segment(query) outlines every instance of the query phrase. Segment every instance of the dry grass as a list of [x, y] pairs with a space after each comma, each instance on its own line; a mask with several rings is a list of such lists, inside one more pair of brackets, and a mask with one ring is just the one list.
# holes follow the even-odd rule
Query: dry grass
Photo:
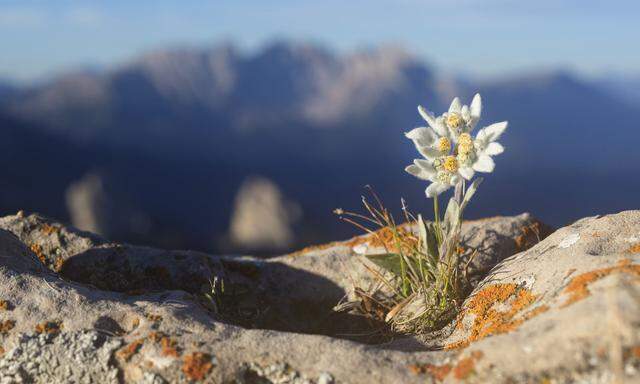
[[[385, 309], [384, 320], [391, 325], [394, 331], [406, 333], [419, 333], [428, 332], [439, 328], [453, 319], [469, 289], [466, 274], [467, 263], [461, 263], [459, 243], [460, 217], [456, 220], [442, 223], [439, 219], [437, 201], [435, 208], [436, 222], [424, 222], [421, 216], [410, 213], [403, 202], [403, 223], [398, 224], [375, 193], [371, 192], [375, 204], [370, 203], [366, 198], [362, 199], [366, 214], [335, 210], [341, 219], [359, 228], [368, 234], [366, 241], [373, 247], [385, 248], [384, 254], [366, 256], [376, 266], [364, 265], [379, 283], [368, 290], [360, 290], [366, 292], [368, 301], [375, 303], [376, 310]], [[380, 314], [368, 314], [377, 318]], [[419, 228], [415, 232], [412, 228]]]

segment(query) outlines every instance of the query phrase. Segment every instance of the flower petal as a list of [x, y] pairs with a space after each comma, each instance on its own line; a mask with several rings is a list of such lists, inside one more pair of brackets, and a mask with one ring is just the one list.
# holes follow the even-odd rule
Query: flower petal
[[406, 172], [420, 179], [425, 180], [430, 180], [429, 176], [425, 173], [423, 169], [422, 169], [418, 166], [414, 164], [407, 166], [405, 169]]
[[454, 112], [456, 113], [460, 113], [461, 109], [462, 106], [459, 98], [457, 97], [455, 97], [452, 102], [449, 108], [448, 112], [450, 113]]
[[436, 119], [434, 115], [423, 107], [422, 106], [418, 106], [418, 111], [422, 118], [433, 128], [435, 128]]
[[491, 157], [485, 154], [481, 154], [480, 156], [479, 154], [477, 161], [473, 164], [473, 168], [475, 171], [489, 173], [493, 171], [495, 167], [495, 163]]
[[460, 167], [458, 171], [459, 173], [464, 179], [469, 180], [472, 178], [475, 172], [472, 167]]
[[427, 198], [433, 198], [433, 197], [438, 195], [450, 188], [450, 185], [443, 184], [438, 182], [434, 182], [427, 187], [425, 191]]
[[487, 155], [492, 156], [500, 154], [504, 152], [504, 148], [500, 143], [496, 142], [490, 142], [487, 146], [484, 152]]
[[432, 147], [424, 146], [417, 146], [417, 148], [421, 155], [427, 159], [434, 159], [443, 155], [442, 152]]
[[448, 137], [449, 139], [449, 130], [446, 126], [442, 117], [438, 117], [435, 122], [435, 126], [433, 126], [433, 128], [436, 132], [436, 133], [442, 137]]
[[488, 141], [496, 141], [506, 129], [508, 124], [507, 120], [502, 122], [496, 123], [495, 123], [488, 126], [484, 128], [485, 133]]
[[434, 176], [436, 174], [436, 170], [435, 168], [430, 161], [422, 159], [414, 159], [414, 164], [419, 167], [430, 177]]
[[433, 144], [437, 138], [437, 136], [433, 129], [426, 127], [418, 127], [404, 134], [406, 137], [414, 141], [417, 145], [424, 146], [428, 146]]
[[482, 109], [482, 101], [481, 97], [479, 93], [477, 93], [473, 98], [473, 99], [470, 106], [470, 112], [473, 124], [474, 125], [480, 120]]

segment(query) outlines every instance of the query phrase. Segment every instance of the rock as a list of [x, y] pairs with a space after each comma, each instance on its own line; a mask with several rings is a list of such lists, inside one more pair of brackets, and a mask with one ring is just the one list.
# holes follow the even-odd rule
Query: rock
[[292, 226], [301, 214], [300, 209], [296, 204], [285, 199], [277, 185], [270, 180], [262, 177], [250, 177], [242, 184], [236, 196], [230, 226], [230, 239], [235, 247], [246, 250], [273, 251], [289, 249], [295, 240]]
[[104, 187], [102, 178], [96, 174], [87, 174], [82, 179], [75, 182], [69, 186], [66, 192], [66, 203], [73, 225], [81, 230], [88, 231], [104, 236], [110, 236], [110, 231], [113, 219], [110, 217], [113, 211], [112, 204]]
[[[534, 245], [526, 230], [534, 221], [527, 215], [466, 223], [464, 231], [468, 246], [482, 247], [484, 261], [478, 265], [479, 283], [456, 320], [438, 334], [439, 350], [422, 342], [420, 337], [399, 337], [387, 344], [363, 344], [341, 334], [354, 319], [331, 316], [330, 308], [366, 276], [363, 257], [352, 253], [352, 247], [372, 241], [362, 237], [271, 259], [219, 257], [189, 251], [166, 251], [111, 243], [35, 215], [0, 218], [0, 263], [0, 300], [8, 303], [0, 311], [0, 382], [106, 382], [177, 383], [200, 382], [247, 383], [422, 383], [428, 381], [506, 382], [600, 382], [639, 379], [640, 355], [637, 319], [640, 315], [640, 210], [597, 218], [588, 218], [562, 229]], [[211, 300], [202, 299], [210, 278], [216, 281]], [[40, 259], [29, 248], [31, 244], [47, 245]], [[62, 268], [51, 268], [50, 257], [62, 254]], [[57, 236], [42, 230], [45, 225], [57, 228]], [[144, 278], [135, 275], [151, 267]], [[515, 254], [519, 246], [530, 249]]]

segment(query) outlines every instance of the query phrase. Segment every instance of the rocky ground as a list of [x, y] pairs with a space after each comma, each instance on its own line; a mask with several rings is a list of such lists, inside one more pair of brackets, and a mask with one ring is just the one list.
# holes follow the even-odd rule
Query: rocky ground
[[331, 310], [342, 299], [355, 297], [354, 284], [364, 288], [371, 279], [363, 253], [374, 252], [381, 245], [366, 236], [265, 260], [248, 257], [219, 257], [191, 251], [170, 251], [111, 243], [92, 234], [77, 231], [40, 216], [19, 214], [0, 219], [0, 383], [191, 383], [412, 383], [465, 381], [471, 383], [607, 383], [640, 382], [640, 211], [628, 211], [613, 215], [585, 218], [548, 236], [549, 229], [526, 214], [468, 222], [463, 225], [465, 253], [477, 252], [470, 271], [476, 286], [455, 321], [436, 335], [415, 337], [374, 333], [381, 325], [363, 317]]

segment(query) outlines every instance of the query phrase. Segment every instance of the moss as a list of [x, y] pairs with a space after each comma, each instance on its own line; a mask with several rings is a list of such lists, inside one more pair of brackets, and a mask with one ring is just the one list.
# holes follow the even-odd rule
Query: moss
[[116, 356], [122, 360], [129, 361], [132, 357], [134, 355], [140, 350], [144, 343], [144, 339], [137, 339], [122, 348], [116, 352]]
[[13, 320], [6, 320], [1, 322], [0, 323], [0, 334], [2, 335], [6, 335], [9, 331], [15, 327], [15, 321]]
[[625, 273], [633, 276], [640, 277], [640, 265], [633, 265], [629, 259], [623, 259], [616, 266], [599, 269], [581, 274], [573, 278], [565, 288], [563, 292], [569, 295], [568, 299], [560, 306], [563, 308], [582, 300], [590, 295], [589, 285], [612, 274], [621, 273]]
[[209, 372], [213, 367], [212, 356], [206, 353], [199, 352], [195, 352], [185, 356], [183, 362], [182, 371], [189, 379], [194, 380], [203, 380]]
[[[468, 346], [471, 343], [491, 335], [506, 333], [514, 330], [527, 320], [548, 310], [548, 306], [542, 306], [522, 315], [520, 313], [536, 302], [536, 296], [527, 289], [519, 286], [514, 283], [492, 285], [482, 289], [472, 296], [458, 318], [457, 329], [461, 329], [463, 325], [462, 320], [468, 315], [474, 315], [473, 323], [468, 337], [455, 343], [447, 345], [445, 349], [454, 349]], [[503, 304], [508, 309], [504, 311], [496, 309], [496, 304]]]
[[62, 330], [63, 324], [61, 321], [46, 321], [36, 325], [35, 330], [37, 333], [42, 334], [56, 334], [60, 332]]

